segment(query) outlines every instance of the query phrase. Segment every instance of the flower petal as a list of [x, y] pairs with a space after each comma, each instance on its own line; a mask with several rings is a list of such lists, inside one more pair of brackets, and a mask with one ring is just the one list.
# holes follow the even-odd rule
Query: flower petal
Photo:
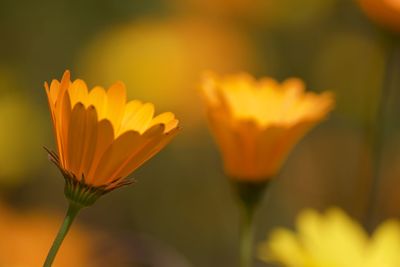
[[94, 185], [103, 185], [108, 183], [117, 177], [115, 177], [116, 173], [120, 167], [124, 165], [127, 160], [140, 149], [144, 142], [143, 137], [137, 132], [132, 131], [128, 131], [123, 134], [116, 139], [108, 148], [103, 155], [100, 160], [97, 168], [94, 175]]
[[128, 102], [125, 107], [124, 114], [119, 128], [117, 132], [118, 132], [117, 135], [119, 135], [129, 130], [130, 130], [129, 125], [129, 123], [132, 118], [140, 108], [142, 106], [142, 102], [137, 100], [133, 100], [133, 101]]
[[123, 178], [127, 176], [134, 171], [144, 163], [151, 158], [169, 143], [174, 136], [177, 132], [177, 130], [171, 132], [167, 134], [164, 134], [164, 125], [157, 125], [146, 131], [144, 137], [146, 141], [143, 146], [141, 146], [139, 150], [132, 154], [128, 161], [119, 169], [115, 176], [117, 178]]
[[77, 79], [69, 86], [68, 90], [72, 106], [75, 106], [76, 103], [80, 102], [84, 104], [86, 106], [88, 102], [88, 89], [86, 84], [83, 80], [79, 79]]
[[122, 119], [122, 118], [124, 111], [124, 107], [126, 100], [126, 92], [125, 85], [121, 82], [117, 82], [110, 87], [107, 92], [108, 103], [107, 112], [107, 116], [110, 120], [114, 126], [114, 130], [117, 130]]
[[97, 127], [98, 125], [96, 109], [91, 105], [86, 111], [86, 116], [85, 129], [84, 136], [80, 137], [84, 140], [84, 145], [82, 153], [82, 158], [81, 165], [79, 169], [78, 173], [83, 175], [86, 178], [89, 172], [94, 156], [96, 150], [97, 140], [97, 133], [98, 135]]
[[79, 180], [82, 178], [78, 176], [83, 156], [83, 152], [85, 144], [85, 139], [83, 138], [85, 135], [86, 115], [85, 106], [81, 103], [77, 103], [74, 107], [71, 114], [71, 118], [68, 131], [68, 161], [67, 159], [68, 165], [68, 170], [75, 174], [77, 179]]
[[150, 103], [145, 103], [147, 104], [144, 104], [134, 113], [132, 115], [126, 122], [126, 128], [130, 130], [136, 131], [140, 133], [143, 133], [148, 127], [153, 117], [154, 113], [154, 105]]
[[110, 121], [104, 119], [97, 123], [97, 139], [95, 145], [95, 150], [92, 162], [85, 178], [86, 183], [93, 185], [95, 185], [97, 177], [96, 176], [96, 172], [99, 167], [99, 163], [104, 154], [114, 141], [114, 130], [112, 125]]
[[88, 98], [88, 106], [92, 105], [96, 108], [99, 121], [105, 118], [106, 118], [107, 110], [107, 95], [103, 87], [95, 86], [90, 92]]

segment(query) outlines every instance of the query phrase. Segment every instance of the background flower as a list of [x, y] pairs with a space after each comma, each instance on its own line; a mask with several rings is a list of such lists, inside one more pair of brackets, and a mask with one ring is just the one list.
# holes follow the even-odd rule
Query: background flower
[[395, 0], [358, 0], [362, 8], [369, 18], [381, 25], [397, 32], [400, 32], [400, 6], [399, 1]]
[[277, 262], [289, 267], [351, 267], [376, 267], [380, 266], [393, 267], [400, 265], [400, 258], [398, 251], [400, 248], [400, 223], [397, 221], [389, 220], [381, 224], [375, 231], [371, 237], [365, 232], [360, 224], [351, 218], [338, 208], [333, 208], [322, 214], [314, 210], [305, 210], [298, 216], [295, 232], [284, 228], [275, 229], [267, 240], [259, 246], [259, 255], [261, 259], [267, 262]]
[[333, 107], [333, 97], [329, 92], [319, 95], [305, 91], [303, 81], [296, 79], [289, 79], [280, 84], [271, 78], [263, 78], [257, 81], [247, 74], [231, 75], [222, 77], [212, 74], [207, 74], [204, 79], [202, 89], [207, 107], [209, 121], [212, 132], [221, 150], [224, 161], [224, 168], [227, 175], [235, 179], [244, 180], [265, 180], [276, 175], [289, 152], [292, 148], [309, 129], [322, 120]]
[[[2, 242], [0, 242], [0, 266], [23, 266], [30, 267], [42, 265], [48, 249], [49, 244], [52, 240], [54, 234], [59, 226], [59, 216], [41, 211], [19, 212], [1, 203], [0, 206], [0, 233], [2, 237]], [[55, 262], [54, 267], [61, 267], [68, 266], [85, 267], [95, 266], [90, 259], [95, 255], [96, 247], [94, 233], [88, 231], [80, 225], [77, 225], [76, 229], [73, 230], [65, 243], [62, 254]]]

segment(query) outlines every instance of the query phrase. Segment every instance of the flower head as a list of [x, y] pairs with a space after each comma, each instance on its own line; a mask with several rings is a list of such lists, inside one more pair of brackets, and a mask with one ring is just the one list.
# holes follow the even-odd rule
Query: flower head
[[354, 221], [338, 208], [333, 208], [322, 214], [312, 210], [303, 211], [299, 216], [296, 225], [297, 231], [295, 232], [286, 229], [280, 228], [273, 231], [269, 239], [260, 245], [259, 250], [259, 258], [267, 262], [276, 262], [288, 267], [395, 267], [400, 266], [400, 227], [399, 221], [389, 220], [380, 225], [370, 238], [358, 222]]
[[128, 183], [126, 177], [163, 148], [174, 136], [178, 128], [178, 121], [172, 112], [166, 112], [154, 117], [154, 106], [150, 103], [143, 103], [137, 100], [126, 102], [126, 88], [121, 82], [114, 83], [107, 91], [98, 86], [89, 91], [85, 82], [79, 79], [71, 82], [69, 71], [65, 71], [61, 81], [53, 80], [49, 86], [46, 82], [45, 87], [51, 114], [57, 146], [58, 154], [50, 152], [50, 157], [57, 165], [66, 179], [66, 195], [71, 199], [77, 199], [84, 204], [92, 204], [98, 196]]
[[400, 32], [400, 1], [396, 0], [358, 0], [359, 3], [363, 10], [369, 18], [373, 20], [377, 23], [394, 31]]
[[209, 123], [216, 140], [222, 152], [225, 172], [231, 177], [239, 180], [258, 181], [270, 178], [278, 172], [288, 153], [304, 134], [317, 123], [324, 119], [333, 106], [333, 96], [329, 93], [317, 94], [304, 91], [304, 85], [301, 80], [292, 78], [285, 81], [281, 84], [270, 78], [266, 78], [256, 81], [250, 75], [244, 74], [220, 77], [210, 73], [205, 75], [202, 87], [208, 109]]

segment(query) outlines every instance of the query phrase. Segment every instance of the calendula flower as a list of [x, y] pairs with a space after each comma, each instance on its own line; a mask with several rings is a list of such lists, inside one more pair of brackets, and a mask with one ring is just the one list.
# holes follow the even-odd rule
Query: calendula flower
[[45, 84], [57, 145], [58, 154], [49, 151], [50, 158], [60, 169], [66, 181], [65, 194], [69, 202], [69, 207], [63, 224], [50, 250], [43, 266], [48, 267], [52, 265], [56, 254], [72, 223], [81, 208], [91, 205], [102, 195], [124, 185], [131, 183], [126, 177], [158, 152], [171, 140], [178, 130], [178, 121], [172, 112], [166, 112], [154, 117], [154, 104], [145, 103], [135, 100], [126, 103], [126, 88], [120, 81], [112, 85], [107, 91], [100, 87], [95, 87], [89, 91], [84, 81], [80, 80], [71, 81], [69, 71], [65, 71], [61, 81], [53, 80], [50, 85]]
[[225, 173], [234, 179], [245, 181], [261, 181], [266, 180], [276, 175], [285, 159], [290, 151], [300, 138], [316, 124], [323, 120], [332, 108], [334, 102], [332, 94], [327, 92], [318, 95], [314, 93], [304, 91], [304, 85], [301, 80], [293, 78], [287, 80], [280, 84], [271, 78], [263, 78], [257, 81], [248, 74], [231, 75], [220, 77], [214, 74], [208, 73], [203, 80], [202, 87], [208, 109], [208, 116], [211, 129], [222, 153], [224, 164]]
[[126, 177], [163, 148], [174, 136], [178, 128], [178, 121], [172, 112], [166, 112], [154, 117], [154, 106], [150, 103], [145, 103], [135, 100], [126, 103], [126, 90], [124, 84], [120, 82], [113, 84], [107, 91], [98, 86], [89, 91], [84, 81], [79, 79], [71, 82], [69, 71], [65, 71], [61, 81], [53, 80], [49, 86], [46, 81], [45, 86], [56, 138], [58, 154], [51, 152], [50, 156], [64, 175], [66, 182], [66, 193], [68, 197], [84, 205], [90, 204], [100, 195], [131, 182]]
[[377, 23], [394, 31], [400, 32], [400, 1], [396, 0], [358, 0], [359, 3], [363, 10], [369, 18], [373, 20]]
[[313, 210], [307, 210], [302, 212], [298, 217], [296, 225], [296, 231], [281, 228], [274, 230], [268, 240], [261, 244], [259, 248], [259, 258], [266, 262], [275, 262], [287, 267], [396, 267], [400, 266], [400, 222], [393, 220], [389, 220], [381, 224], [370, 237], [359, 224], [348, 216], [338, 208], [332, 208], [325, 213], [321, 214]]

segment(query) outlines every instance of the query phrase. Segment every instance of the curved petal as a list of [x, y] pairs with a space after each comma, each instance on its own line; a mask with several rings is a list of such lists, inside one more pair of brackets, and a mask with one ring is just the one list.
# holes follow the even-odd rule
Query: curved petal
[[60, 145], [62, 148], [62, 154], [60, 151], [60, 162], [64, 165], [62, 166], [66, 166], [68, 165], [67, 160], [69, 159], [65, 155], [69, 154], [68, 153], [68, 143], [69, 127], [71, 115], [72, 110], [70, 101], [69, 94], [64, 94], [64, 96], [61, 103], [61, 108], [60, 112], [62, 113], [61, 120], [58, 124], [59, 124], [58, 130], [60, 138]]
[[95, 185], [103, 185], [108, 183], [112, 181], [115, 177], [116, 173], [121, 166], [137, 151], [138, 151], [143, 144], [143, 137], [137, 132], [132, 131], [128, 131], [117, 138], [108, 148], [104, 153], [101, 158], [99, 162], [98, 166], [94, 174], [94, 181], [93, 181]]
[[178, 124], [178, 120], [175, 119], [175, 115], [171, 112], [165, 112], [161, 114], [160, 114], [153, 118], [149, 126], [149, 128], [155, 125], [159, 124], [163, 124], [165, 125], [165, 129], [164, 132], [166, 133], [170, 131], [174, 128], [176, 128]]
[[98, 125], [96, 109], [91, 105], [86, 111], [86, 117], [84, 134], [81, 138], [84, 140], [83, 145], [82, 158], [78, 173], [81, 177], [81, 175], [86, 178], [89, 172], [94, 156], [95, 150], [96, 152], [97, 136], [98, 133], [97, 128]]
[[146, 139], [146, 141], [142, 147], [137, 152], [133, 153], [127, 162], [117, 172], [115, 177], [117, 178], [121, 177], [122, 178], [126, 177], [133, 172], [144, 163], [151, 158], [163, 148], [167, 145], [176, 134], [177, 130], [173, 131], [168, 134], [164, 134], [164, 126], [160, 124], [160, 125], [153, 126], [150, 130], [146, 131], [144, 136]]
[[135, 114], [141, 107], [142, 106], [142, 102], [137, 100], [135, 100], [128, 102], [125, 106], [124, 113], [120, 126], [117, 132], [117, 135], [119, 135], [129, 130], [130, 130], [129, 125], [129, 123], [132, 118]]
[[147, 129], [153, 117], [154, 113], [154, 105], [150, 103], [145, 103], [147, 104], [144, 104], [134, 113], [131, 116], [126, 122], [126, 128], [129, 130], [138, 131], [136, 132], [142, 133]]
[[108, 103], [107, 112], [107, 117], [109, 118], [113, 125], [116, 131], [119, 127], [120, 122], [121, 122], [124, 111], [124, 107], [126, 100], [126, 92], [125, 85], [121, 82], [117, 82], [110, 87], [107, 92]]
[[71, 118], [69, 126], [68, 137], [68, 155], [67, 153], [68, 161], [67, 159], [68, 164], [67, 169], [77, 176], [76, 178], [80, 181], [79, 171], [83, 156], [83, 150], [85, 145], [83, 136], [85, 136], [86, 116], [85, 106], [81, 103], [77, 103], [74, 107], [71, 114]]
[[92, 162], [85, 178], [85, 181], [89, 184], [95, 185], [97, 177], [96, 176], [96, 171], [99, 165], [99, 163], [104, 154], [114, 141], [114, 132], [112, 124], [109, 120], [103, 119], [97, 123], [97, 139], [95, 145], [95, 150]]
[[83, 80], [79, 79], [77, 79], [69, 86], [68, 91], [70, 98], [72, 106], [75, 106], [76, 103], [80, 102], [84, 104], [86, 106], [88, 102], [88, 89], [86, 84]]
[[107, 95], [105, 91], [102, 87], [96, 86], [90, 92], [88, 97], [88, 101], [87, 105], [89, 106], [92, 105], [96, 108], [99, 121], [105, 118], [106, 118], [107, 112]]

